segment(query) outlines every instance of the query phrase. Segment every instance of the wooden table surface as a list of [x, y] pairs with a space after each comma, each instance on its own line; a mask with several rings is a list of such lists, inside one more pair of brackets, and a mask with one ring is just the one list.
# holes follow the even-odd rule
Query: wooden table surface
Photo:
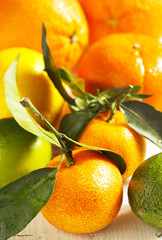
[[[162, 230], [147, 225], [137, 218], [131, 210], [128, 203], [127, 194], [127, 189], [130, 178], [124, 182], [124, 188], [123, 203], [120, 211], [118, 215], [114, 221], [108, 226], [104, 229], [96, 233], [88, 234], [69, 234], [57, 229], [45, 220], [41, 213], [38, 214], [23, 231], [10, 238], [9, 240], [155, 240], [162, 239]], [[158, 148], [148, 141], [147, 142], [146, 159], [156, 153], [161, 152]]]

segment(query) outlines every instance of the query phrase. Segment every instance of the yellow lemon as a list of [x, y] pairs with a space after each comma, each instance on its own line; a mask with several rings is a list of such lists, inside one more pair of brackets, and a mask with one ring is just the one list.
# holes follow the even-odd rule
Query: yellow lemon
[[[27, 97], [31, 100], [34, 105], [49, 122], [54, 125], [57, 123], [57, 120], [63, 105], [64, 101], [45, 71], [44, 70], [44, 63], [42, 54], [30, 49], [24, 48], [11, 48], [4, 50], [0, 51], [0, 103], [1, 107], [0, 114], [0, 119], [4, 118], [13, 117], [7, 106], [5, 101], [5, 97], [3, 79], [5, 73], [11, 64], [16, 58], [19, 55], [17, 74], [17, 79], [18, 89], [21, 97]], [[37, 118], [35, 119], [42, 125], [43, 125], [42, 121]]]

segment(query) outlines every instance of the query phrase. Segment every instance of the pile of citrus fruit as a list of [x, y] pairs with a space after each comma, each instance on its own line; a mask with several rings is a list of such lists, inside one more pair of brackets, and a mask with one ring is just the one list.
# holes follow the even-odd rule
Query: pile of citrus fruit
[[[11, 183], [38, 168], [51, 167], [58, 169], [54, 190], [46, 205], [42, 206], [42, 214], [50, 223], [59, 229], [72, 233], [90, 233], [98, 231], [109, 225], [117, 215], [122, 204], [123, 186], [123, 181], [132, 176], [129, 185], [128, 194], [129, 202], [133, 212], [141, 219], [148, 224], [155, 227], [162, 227], [161, 216], [161, 153], [145, 161], [146, 145], [146, 140], [144, 136], [130, 126], [120, 108], [120, 104], [135, 94], [128, 95], [127, 86], [141, 86], [138, 97], [142, 96], [140, 102], [148, 103], [160, 114], [162, 107], [162, 23], [162, 2], [158, 0], [133, 1], [123, 0], [125, 1], [85, 0], [27, 0], [7, 0], [0, 2], [0, 102], [1, 106], [0, 113], [0, 191]], [[49, 122], [50, 129], [55, 133], [63, 153], [52, 160], [51, 143], [25, 130], [17, 122], [12, 111], [6, 101], [6, 87], [4, 81], [4, 77], [10, 66], [17, 57], [18, 63], [16, 74], [17, 86], [20, 97], [28, 97], [36, 108], [40, 112], [42, 117], [38, 119], [38, 114], [27, 110], [33, 117], [39, 126], [47, 129], [44, 119]], [[55, 71], [59, 79], [68, 78], [73, 74], [73, 81], [70, 86], [65, 80], [62, 85], [74, 104], [67, 104], [58, 84], [50, 77], [44, 57], [45, 51], [42, 47], [42, 23], [46, 27], [48, 44], [51, 54], [49, 62], [50, 67], [53, 58], [57, 67]], [[64, 121], [64, 128], [69, 131], [74, 132], [74, 138], [67, 141], [66, 137], [58, 132], [62, 127], [60, 123], [65, 115], [82, 116], [72, 123]], [[109, 98], [105, 98], [108, 89], [117, 89], [122, 90]], [[81, 78], [85, 82], [85, 89], [80, 87], [75, 80]], [[121, 157], [124, 161], [126, 170], [122, 172], [119, 164]], [[79, 98], [72, 93], [79, 89]], [[65, 68], [69, 70], [69, 75], [60, 75], [66, 72]], [[105, 150], [109, 150], [109, 156], [105, 154]], [[67, 165], [69, 157], [71, 161], [68, 168]], [[12, 89], [13, 85], [11, 77], [10, 85]], [[104, 104], [104, 108], [98, 108]], [[70, 146], [68, 141], [73, 142]], [[151, 199], [152, 195], [157, 196]], [[122, 96], [121, 91], [125, 91]]]

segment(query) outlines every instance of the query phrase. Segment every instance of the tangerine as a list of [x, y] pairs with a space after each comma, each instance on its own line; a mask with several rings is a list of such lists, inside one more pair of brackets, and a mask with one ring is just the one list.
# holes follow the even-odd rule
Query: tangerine
[[44, 23], [46, 27], [47, 31], [47, 40], [54, 58], [56, 61], [57, 66], [63, 66], [69, 68], [73, 67], [77, 61], [80, 57], [84, 48], [87, 44], [88, 40], [88, 28], [85, 16], [77, 0], [25, 0], [7, 0], [5, 1], [0, 1], [0, 50], [13, 47], [21, 47], [30, 48], [40, 52], [42, 52], [41, 40], [42, 32], [42, 23]]
[[162, 45], [158, 43], [158, 41], [150, 37], [142, 35], [134, 34], [112, 34], [95, 43], [95, 44], [90, 47], [83, 57], [78, 67], [78, 76], [85, 79], [85, 83], [86, 91], [96, 94], [97, 89], [103, 90], [114, 87], [125, 87], [129, 85], [141, 85], [141, 93], [146, 94], [151, 94], [152, 96], [144, 100], [146, 102], [154, 106], [157, 110], [162, 111]]
[[162, 21], [159, 20], [162, 19], [162, 1], [156, 0], [152, 1], [152, 0], [118, 0], [109, 1], [111, 0], [79, 0], [80, 3], [84, 10], [89, 24], [90, 32], [90, 42], [93, 43], [104, 37], [109, 34], [120, 33], [137, 33], [146, 35], [157, 38], [162, 44]]
[[[122, 176], [124, 180], [132, 175], [136, 169], [141, 163], [144, 160], [146, 151], [146, 139], [129, 127], [122, 112], [118, 111], [113, 117], [111, 122], [106, 122], [109, 116], [109, 112], [106, 114], [99, 114], [97, 118], [92, 120], [87, 126], [82, 133], [77, 141], [85, 144], [103, 148], [108, 149], [117, 153], [122, 156], [126, 163], [126, 171]], [[78, 149], [78, 147], [74, 145], [74, 149]]]
[[[72, 233], [92, 233], [104, 228], [111, 223], [118, 213], [122, 202], [122, 194], [123, 190], [122, 185], [122, 178], [118, 168], [106, 156], [99, 152], [85, 149], [72, 151], [73, 156], [73, 160], [75, 164], [68, 168], [65, 166], [66, 160], [64, 159], [60, 168], [57, 173], [55, 185], [53, 193], [50, 199], [45, 207], [43, 207], [42, 212], [43, 216], [54, 226], [64, 231]], [[58, 166], [60, 160], [60, 156], [56, 156], [47, 166], [56, 167]]]

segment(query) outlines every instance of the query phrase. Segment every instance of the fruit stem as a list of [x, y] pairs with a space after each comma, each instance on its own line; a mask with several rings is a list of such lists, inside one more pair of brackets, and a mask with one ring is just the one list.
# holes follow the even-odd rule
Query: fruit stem
[[61, 156], [60, 161], [57, 167], [58, 171], [61, 166], [63, 160], [64, 154], [62, 152]]
[[117, 109], [117, 105], [115, 101], [114, 103], [112, 103], [110, 111], [110, 116], [109, 117], [106, 121], [106, 122], [110, 122], [109, 123], [114, 121], [112, 120], [114, 119], [112, 119], [114, 115], [115, 114]]
[[30, 100], [26, 97], [25, 97], [19, 102], [23, 105], [21, 106], [27, 107], [31, 110], [33, 114], [41, 119], [52, 132], [56, 137], [58, 140], [60, 144], [60, 148], [62, 149], [62, 153], [65, 154], [67, 162], [66, 161], [66, 166], [69, 167], [74, 164], [72, 156], [72, 152], [66, 145], [66, 143], [64, 143], [65, 137], [54, 128], [45, 118], [34, 106]]
[[112, 120], [113, 115], [115, 114], [117, 109], [121, 103], [122, 102], [126, 99], [127, 95], [129, 92], [133, 87], [134, 86], [130, 85], [124, 89], [115, 96], [111, 98], [110, 109], [111, 113], [110, 111], [110, 115], [106, 122], [111, 122]]

